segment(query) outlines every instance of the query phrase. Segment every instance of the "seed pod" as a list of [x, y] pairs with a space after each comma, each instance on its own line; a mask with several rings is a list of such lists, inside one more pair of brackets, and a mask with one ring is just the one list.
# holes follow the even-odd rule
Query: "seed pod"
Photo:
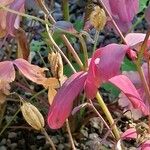
[[54, 77], [58, 78], [58, 79], [62, 77], [63, 75], [63, 64], [61, 56], [57, 51], [56, 53], [52, 52], [53, 53], [49, 54], [48, 59], [50, 63], [51, 67], [51, 71]]
[[107, 19], [106, 15], [104, 10], [98, 6], [95, 6], [94, 8], [94, 12], [93, 10], [90, 16], [90, 21], [92, 25], [93, 25], [95, 29], [99, 31], [102, 30], [103, 30], [104, 27], [106, 23]]
[[44, 126], [44, 119], [42, 115], [39, 111], [35, 106], [28, 102], [23, 102], [23, 106], [22, 104], [21, 109], [24, 119], [28, 122], [27, 123], [33, 127], [33, 128], [37, 130], [41, 130]]

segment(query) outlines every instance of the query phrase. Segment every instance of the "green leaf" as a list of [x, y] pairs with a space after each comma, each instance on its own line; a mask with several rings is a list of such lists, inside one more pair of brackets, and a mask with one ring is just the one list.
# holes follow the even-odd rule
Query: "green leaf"
[[[69, 65], [67, 64], [68, 65], [64, 65], [64, 75], [67, 75], [65, 76], [70, 77], [73, 73]], [[78, 71], [80, 70], [80, 68], [78, 64], [76, 63], [72, 63], [73, 67]]]
[[83, 20], [76, 20], [74, 24], [75, 29], [79, 32], [83, 29], [83, 24], [84, 24]]
[[35, 52], [40, 51], [42, 47], [44, 47], [45, 44], [44, 41], [37, 41], [33, 40], [30, 44], [30, 50]]
[[146, 4], [147, 6], [147, 1], [149, 0], [139, 0], [140, 4], [139, 5], [139, 12], [143, 11], [143, 9], [147, 7]]
[[70, 32], [71, 33], [76, 33], [77, 32], [74, 27], [72, 23], [67, 21], [58, 21], [53, 25], [52, 29], [55, 33], [55, 30], [57, 32], [61, 32], [62, 34], [63, 30], [66, 31]]
[[109, 83], [106, 83], [102, 85], [102, 89], [103, 88], [107, 91], [111, 93], [114, 97], [118, 97], [118, 96], [120, 92], [118, 89], [119, 88], [117, 88], [113, 85]]
[[136, 70], [136, 65], [126, 57], [125, 58], [121, 68], [123, 72], [124, 71], [136, 71], [137, 69]]

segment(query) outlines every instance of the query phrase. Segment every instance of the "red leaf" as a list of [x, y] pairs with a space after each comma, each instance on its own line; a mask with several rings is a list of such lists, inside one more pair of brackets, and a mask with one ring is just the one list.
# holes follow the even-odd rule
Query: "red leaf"
[[[20, 19], [16, 14], [9, 12], [7, 14], [7, 31], [10, 35], [14, 35], [15, 28], [18, 28], [19, 27]], [[17, 1], [19, 0], [14, 0], [10, 5], [10, 9], [17, 11], [18, 11], [22, 12], [24, 7], [25, 0], [21, 0]]]
[[140, 33], [130, 33], [126, 35], [125, 39], [128, 45], [133, 47], [134, 46], [135, 46], [140, 43], [144, 41], [146, 34]]
[[142, 111], [144, 115], [148, 115], [149, 113], [149, 111], [148, 111], [146, 106], [142, 100], [134, 85], [132, 83], [125, 75], [119, 75], [114, 77], [110, 79], [109, 80], [109, 81], [121, 90], [128, 98], [131, 102], [134, 108], [142, 109], [140, 110]]
[[150, 150], [150, 140], [145, 140], [147, 141], [143, 142], [141, 146], [140, 145], [141, 150]]
[[15, 80], [15, 70], [12, 62], [10, 61], [2, 61], [4, 62], [0, 62], [0, 80], [4, 81], [9, 83]]
[[83, 89], [84, 84], [86, 79], [87, 74], [83, 72], [80, 72], [73, 74], [63, 85], [57, 93], [55, 97], [51, 107], [50, 108], [48, 116], [48, 125], [53, 129], [57, 129], [63, 126], [63, 125], [65, 121], [69, 116], [71, 112], [73, 103], [74, 100], [77, 96]]
[[45, 83], [46, 77], [45, 79], [44, 70], [45, 72], [46, 68], [41, 68], [35, 65], [30, 64], [29, 62], [25, 60], [20, 58], [21, 59], [17, 59], [12, 62], [17, 66], [17, 67], [22, 74], [27, 78], [32, 81], [38, 84], [42, 84]]
[[127, 129], [121, 136], [122, 139], [136, 139], [137, 137], [137, 133], [135, 128], [129, 128], [131, 129]]
[[[133, 20], [134, 16], [138, 13], [138, 9], [139, 1], [137, 0], [103, 0], [103, 2], [112, 16], [115, 21], [119, 27], [123, 32], [127, 32], [130, 27], [132, 23], [131, 21]], [[112, 24], [111, 29], [113, 26]]]
[[118, 75], [120, 72], [120, 67], [127, 50], [128, 50], [128, 46], [124, 45], [112, 44], [110, 44], [106, 46], [98, 49], [94, 54], [92, 57], [89, 68], [88, 73], [87, 79], [85, 85], [85, 91], [88, 98], [94, 98], [97, 91], [97, 89], [100, 85], [101, 83], [106, 82], [112, 77]]

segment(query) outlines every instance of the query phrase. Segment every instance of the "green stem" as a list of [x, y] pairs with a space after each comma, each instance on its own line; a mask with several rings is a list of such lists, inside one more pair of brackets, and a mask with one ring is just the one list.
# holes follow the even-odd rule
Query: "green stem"
[[20, 111], [20, 107], [9, 121], [4, 127], [1, 131], [0, 133], [0, 137], [2, 135], [4, 131], [8, 128], [11, 123], [15, 118]]
[[83, 51], [84, 57], [84, 62], [85, 68], [84, 66], [85, 72], [88, 68], [88, 56], [87, 47], [84, 39], [82, 35], [79, 35], [79, 39], [81, 43]]
[[138, 54], [138, 60], [137, 61], [138, 65], [140, 65], [144, 54], [145, 49], [146, 51], [147, 46], [147, 42], [149, 38], [150, 34], [150, 29], [149, 29], [146, 34], [146, 36], [143, 42], [140, 50]]
[[95, 35], [94, 40], [93, 53], [95, 52], [97, 44], [99, 37], [99, 33], [100, 33], [97, 29]]
[[142, 68], [138, 63], [136, 63], [137, 67], [137, 70], [140, 76], [140, 78], [141, 80], [146, 93], [149, 103], [150, 105], [150, 90], [146, 79]]
[[103, 100], [100, 94], [97, 92], [96, 97], [100, 106], [105, 114], [110, 124], [110, 126], [114, 126], [112, 128], [112, 130], [117, 141], [118, 140], [120, 139], [120, 134], [118, 129], [114, 121], [114, 119], [113, 119], [111, 114]]
[[144, 52], [147, 48], [147, 42], [149, 38], [150, 34], [150, 30], [148, 30], [146, 34], [146, 36], [142, 44], [140, 51], [138, 53], [138, 58], [135, 62], [136, 66], [137, 66], [137, 70], [140, 76], [140, 78], [144, 87], [146, 93], [148, 98], [149, 104], [150, 102], [150, 90], [148, 85], [148, 81], [147, 83], [143, 70], [141, 66], [142, 60], [143, 60]]
[[61, 36], [68, 49], [72, 55], [79, 66], [80, 66], [81, 70], [84, 70], [84, 68], [83, 64], [78, 55], [71, 44], [70, 43], [66, 36], [64, 35]]
[[[38, 54], [43, 63], [46, 68], [47, 68], [47, 65], [44, 60], [40, 52], [38, 50], [37, 52]], [[50, 72], [48, 70], [48, 75], [51, 76]]]
[[[65, 35], [64, 34], [62, 35], [61, 36], [65, 44], [70, 52], [74, 58], [75, 60], [83, 71], [84, 69], [84, 68], [83, 64], [75, 50]], [[53, 25], [54, 24], [56, 23], [56, 22], [52, 16], [53, 15], [49, 14], [48, 17]]]
[[40, 22], [43, 24], [46, 24], [51, 25], [49, 22], [34, 16], [22, 13], [19, 12], [8, 8], [2, 5], [0, 5], [0, 9], [1, 8], [5, 10], [14, 14], [16, 14], [20, 16], [28, 18], [39, 21]]
[[129, 33], [140, 23], [142, 23], [140, 22], [144, 19], [145, 15], [144, 13], [140, 18], [138, 18], [136, 22], [133, 24], [131, 28], [128, 32]]
[[47, 68], [47, 66], [42, 56], [38, 50], [37, 52], [38, 54], [43, 63], [46, 68]]
[[49, 30], [48, 25], [46, 25], [46, 27], [49, 38], [50, 41], [58, 52], [61, 54], [68, 64], [74, 73], [76, 72], [75, 68], [73, 66], [66, 56], [65, 55], [61, 50], [57, 44], [55, 42], [50, 32], [48, 32], [48, 28]]
[[69, 15], [69, 0], [62, 0], [62, 8], [63, 16], [64, 20], [69, 21], [70, 16]]

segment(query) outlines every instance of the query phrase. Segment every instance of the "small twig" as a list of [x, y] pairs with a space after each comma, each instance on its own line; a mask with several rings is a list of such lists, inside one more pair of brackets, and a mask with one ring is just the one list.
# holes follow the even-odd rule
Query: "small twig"
[[76, 150], [76, 148], [74, 144], [73, 138], [71, 133], [71, 129], [70, 128], [68, 119], [66, 119], [66, 125], [69, 136], [69, 137], [72, 147], [73, 150]]
[[110, 131], [113, 136], [113, 134], [108, 124], [107, 123], [100, 114], [95, 107], [90, 99], [89, 98], [90, 103], [89, 106], [92, 107], [92, 108], [95, 112], [105, 125], [109, 131], [109, 133]]
[[56, 150], [56, 148], [53, 142], [44, 128], [40, 131], [44, 134], [44, 135], [47, 140], [51, 146], [53, 150]]
[[82, 35], [78, 35], [80, 36], [78, 37], [81, 43], [83, 51], [84, 57], [84, 66], [85, 64], [84, 70], [87, 70], [88, 66], [88, 55], [87, 48], [84, 38], [83, 39]]
[[97, 30], [96, 29], [95, 38], [94, 36], [94, 41], [93, 52], [95, 52], [97, 44], [99, 37], [99, 33], [101, 33]]
[[61, 54], [68, 64], [74, 73], [77, 71], [75, 69], [69, 60], [61, 50], [57, 44], [55, 42], [50, 32], [49, 31], [48, 25], [46, 25], [46, 27], [49, 38], [50, 41], [58, 52]]
[[[100, 94], [99, 95], [99, 91], [98, 93], [97, 91], [96, 98], [98, 101], [99, 105], [102, 109], [104, 113], [105, 114], [108, 121], [109, 121], [110, 125], [113, 125], [114, 124], [114, 120], [109, 110], [108, 109], [108, 108], [104, 102]], [[120, 138], [120, 134], [118, 129], [116, 125], [114, 125], [112, 129], [113, 132], [116, 139], [117, 140], [121, 139]]]
[[[62, 35], [61, 36], [68, 49], [74, 58], [75, 60], [79, 65], [82, 70], [84, 70], [84, 68], [83, 64], [75, 50], [65, 35], [64, 34]], [[45, 13], [47, 18], [49, 19], [52, 24], [55, 24], [57, 22], [55, 20], [49, 12], [44, 3], [41, 3], [41, 7], [42, 5], [41, 9], [42, 7], [44, 12]]]

